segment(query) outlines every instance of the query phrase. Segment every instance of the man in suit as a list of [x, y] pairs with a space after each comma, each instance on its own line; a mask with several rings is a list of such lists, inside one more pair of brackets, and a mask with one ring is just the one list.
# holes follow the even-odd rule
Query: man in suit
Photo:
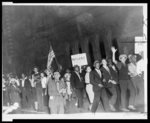
[[94, 96], [94, 100], [92, 105], [91, 112], [95, 113], [97, 109], [100, 102], [100, 97], [101, 97], [103, 104], [105, 112], [106, 111], [110, 111], [109, 107], [107, 94], [103, 84], [103, 79], [102, 74], [100, 70], [100, 63], [97, 59], [94, 63], [95, 70], [94, 68], [93, 72], [92, 70], [90, 74], [90, 80], [92, 81], [90, 81], [93, 86]]
[[106, 59], [102, 59], [102, 65], [103, 65], [101, 69], [103, 77], [103, 81], [105, 84], [106, 88], [111, 94], [111, 98], [109, 100], [109, 105], [112, 111], [116, 111], [115, 107], [113, 106], [116, 104], [117, 96], [116, 85], [117, 83], [113, 78], [111, 74], [110, 68], [107, 66], [107, 62]]
[[82, 78], [80, 74], [80, 69], [78, 65], [75, 65], [74, 67], [74, 71], [71, 75], [71, 85], [76, 94], [78, 101], [78, 108], [82, 108], [83, 106], [83, 96], [84, 82], [83, 83]]
[[31, 91], [32, 87], [31, 89], [31, 84], [28, 78], [26, 78], [28, 77], [24, 75], [26, 74], [22, 74], [21, 84], [22, 86], [22, 103], [24, 108], [29, 107], [31, 107]]

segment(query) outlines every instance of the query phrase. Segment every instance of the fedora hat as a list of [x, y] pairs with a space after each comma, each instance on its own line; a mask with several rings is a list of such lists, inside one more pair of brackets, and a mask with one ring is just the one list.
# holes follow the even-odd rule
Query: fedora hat
[[93, 65], [95, 68], [96, 63], [99, 63], [100, 65], [100, 61], [99, 60], [95, 60]]

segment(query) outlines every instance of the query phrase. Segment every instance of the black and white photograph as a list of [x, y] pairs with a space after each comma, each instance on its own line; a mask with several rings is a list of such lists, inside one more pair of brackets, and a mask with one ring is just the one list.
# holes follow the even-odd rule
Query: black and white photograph
[[15, 119], [147, 119], [147, 95], [148, 91], [147, 78], [148, 57], [147, 52], [147, 3], [72, 3], [24, 3], [2, 2], [2, 95], [2, 121], [12, 121]]

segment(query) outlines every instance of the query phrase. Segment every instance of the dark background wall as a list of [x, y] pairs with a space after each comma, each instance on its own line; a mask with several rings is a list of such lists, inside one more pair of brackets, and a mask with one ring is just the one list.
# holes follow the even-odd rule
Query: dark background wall
[[29, 72], [34, 65], [38, 66], [41, 70], [46, 68], [48, 52], [51, 43], [54, 51], [59, 62], [64, 68], [71, 67], [70, 55], [78, 53], [86, 52], [88, 56], [88, 61], [91, 65], [95, 59], [100, 59], [104, 57], [110, 57], [110, 45], [116, 45], [119, 49], [119, 53], [123, 53], [126, 46], [128, 52], [133, 54], [134, 50], [134, 36], [142, 36], [143, 28], [143, 20], [142, 7], [138, 6], [139, 7], [133, 6], [127, 7], [111, 6], [74, 6], [35, 6], [3, 6], [2, 11], [2, 51], [2, 55], [3, 71], [7, 71], [16, 70], [17, 73], [25, 72]]

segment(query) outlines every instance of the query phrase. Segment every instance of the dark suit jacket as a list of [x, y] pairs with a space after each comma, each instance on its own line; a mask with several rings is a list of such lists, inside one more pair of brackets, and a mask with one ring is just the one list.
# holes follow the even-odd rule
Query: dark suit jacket
[[[103, 67], [101, 69], [103, 77], [104, 80], [105, 78], [106, 82], [104, 82], [104, 86], [108, 88], [108, 87], [112, 87], [112, 83], [108, 83], [109, 80], [113, 80], [111, 73], [111, 70], [110, 73]], [[110, 68], [109, 67], [109, 69], [110, 69]]]
[[102, 80], [102, 76], [100, 79], [100, 77], [96, 70], [94, 68], [94, 70], [90, 72], [90, 82], [93, 86], [93, 91], [100, 91], [101, 87], [98, 86], [98, 84], [102, 84], [103, 86]]
[[117, 71], [113, 70], [114, 69], [110, 67], [110, 71], [113, 79], [114, 80], [118, 83], [119, 79], [118, 81], [119, 76], [118, 75], [118, 71], [116, 70]]
[[[83, 81], [79, 79], [78, 75], [74, 72], [72, 72], [71, 77], [71, 84], [72, 88], [79, 89], [80, 88], [84, 88], [84, 82]], [[81, 78], [81, 75], [80, 76]]]
[[[30, 79], [25, 79], [24, 86], [24, 87], [23, 89], [22, 87], [22, 92], [27, 93], [31, 93], [32, 87], [31, 89], [31, 84], [29, 80]], [[24, 88], [24, 91], [23, 90]]]

